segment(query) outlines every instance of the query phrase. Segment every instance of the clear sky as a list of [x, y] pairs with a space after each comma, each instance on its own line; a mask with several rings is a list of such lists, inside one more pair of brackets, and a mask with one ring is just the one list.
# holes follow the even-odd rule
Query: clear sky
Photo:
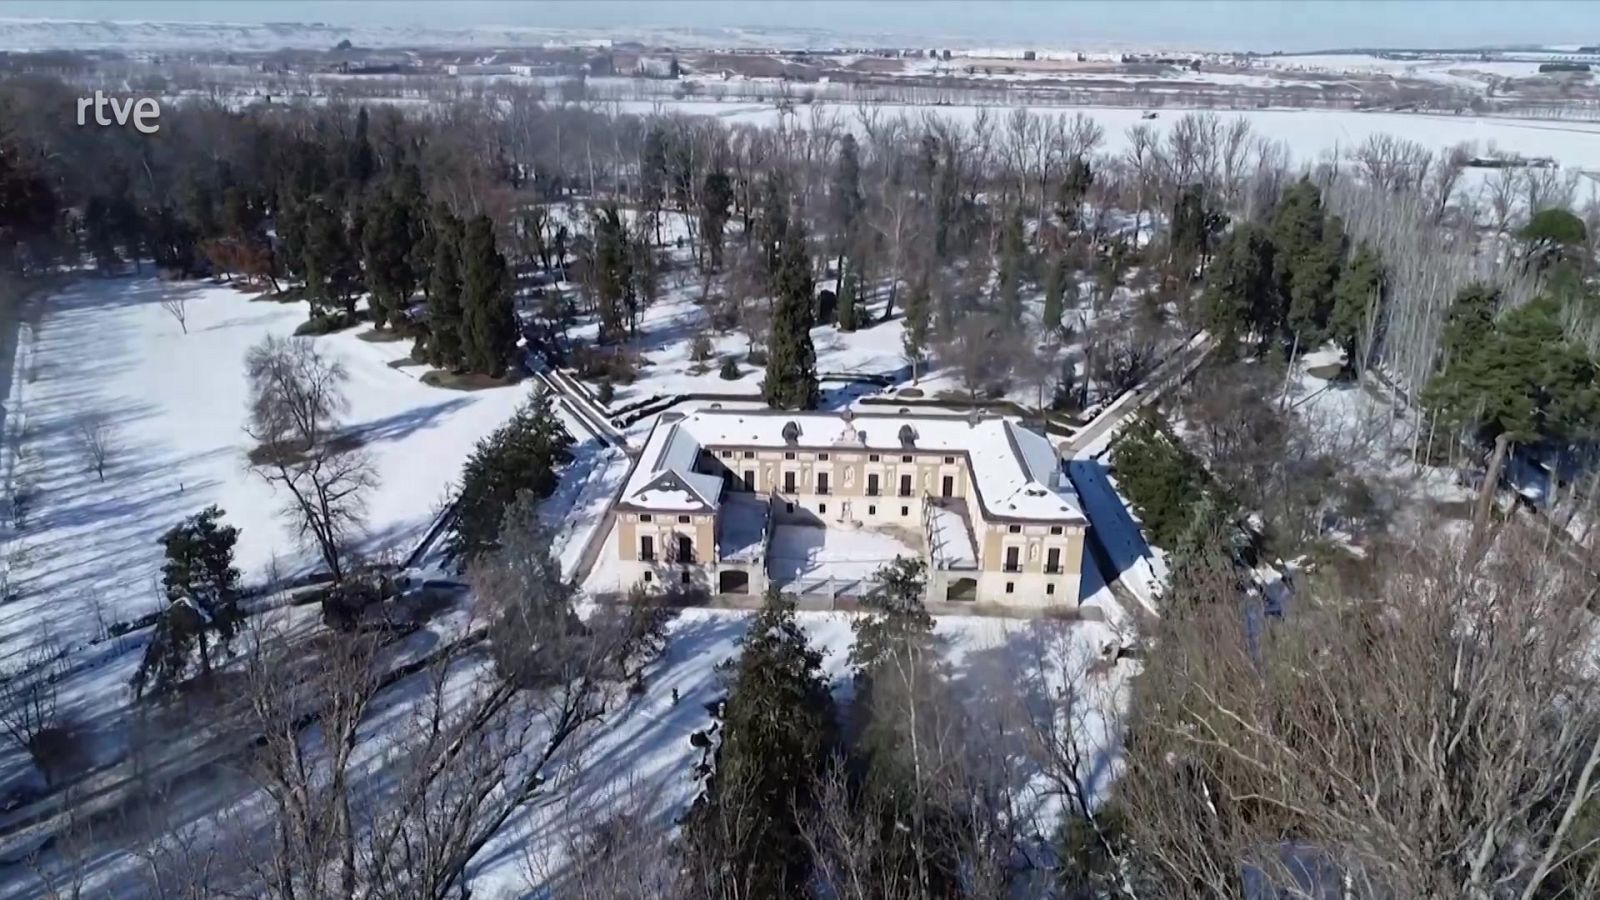
[[1409, 47], [1526, 44], [1600, 44], [1600, 0], [1313, 0], [1309, 2], [1270, 2], [1266, 0], [1040, 0], [846, 0], [486, 0], [19, 0], [0, 0], [0, 17], [249, 22], [320, 22], [332, 25], [392, 24], [449, 27], [496, 25], [596, 28], [635, 26], [819, 27], [847, 34], [903, 34], [909, 38], [942, 36], [1040, 46], [1151, 43], [1265, 50], [1373, 46]]

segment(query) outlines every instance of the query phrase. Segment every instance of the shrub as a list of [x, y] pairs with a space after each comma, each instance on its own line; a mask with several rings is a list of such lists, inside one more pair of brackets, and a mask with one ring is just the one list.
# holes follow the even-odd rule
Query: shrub
[[608, 379], [604, 379], [598, 384], [597, 395], [598, 402], [604, 405], [608, 406], [614, 401], [615, 391], [613, 383]]
[[746, 354], [746, 359], [752, 366], [765, 366], [768, 361], [768, 355], [765, 349], [753, 349]]
[[720, 369], [719, 376], [724, 380], [735, 380], [741, 377], [741, 372], [738, 366], [735, 358], [730, 356], [723, 359]]
[[315, 315], [294, 330], [294, 336], [317, 336], [329, 334], [352, 327], [357, 323], [357, 318], [341, 312], [329, 315]]
[[710, 360], [714, 354], [714, 349], [710, 337], [702, 332], [696, 335], [692, 343], [690, 355], [691, 359], [696, 362], [704, 362]]
[[572, 353], [572, 362], [582, 378], [593, 380], [608, 380], [616, 383], [629, 384], [637, 379], [639, 364], [637, 357], [628, 351], [620, 348], [602, 348], [588, 346], [579, 348]]

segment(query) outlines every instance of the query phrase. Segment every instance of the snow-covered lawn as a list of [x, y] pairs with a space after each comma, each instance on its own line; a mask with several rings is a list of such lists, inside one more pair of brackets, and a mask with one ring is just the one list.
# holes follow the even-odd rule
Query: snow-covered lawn
[[[171, 525], [211, 504], [224, 508], [227, 522], [241, 528], [236, 559], [248, 582], [261, 579], [275, 563], [285, 575], [315, 566], [315, 554], [300, 546], [278, 513], [282, 497], [246, 467], [244, 352], [269, 334], [287, 335], [307, 317], [304, 304], [255, 301], [227, 286], [163, 283], [150, 278], [84, 279], [48, 299], [33, 343], [30, 370], [20, 373], [7, 412], [26, 415], [20, 463], [13, 482], [34, 496], [24, 528], [9, 541], [10, 585], [20, 598], [0, 609], [0, 661], [48, 633], [67, 646], [99, 636], [106, 626], [135, 618], [156, 608], [162, 555], [158, 539]], [[460, 393], [419, 383], [420, 367], [391, 368], [408, 344], [364, 342], [352, 331], [316, 339], [319, 346], [349, 369], [347, 422], [372, 456], [381, 482], [366, 503], [370, 533], [362, 550], [401, 556], [425, 533], [475, 442], [508, 418], [530, 389], [523, 386]], [[78, 447], [78, 423], [98, 414], [111, 423], [113, 446], [102, 483]], [[186, 299], [188, 334], [160, 305], [168, 296]], [[24, 420], [8, 414], [7, 428]]]

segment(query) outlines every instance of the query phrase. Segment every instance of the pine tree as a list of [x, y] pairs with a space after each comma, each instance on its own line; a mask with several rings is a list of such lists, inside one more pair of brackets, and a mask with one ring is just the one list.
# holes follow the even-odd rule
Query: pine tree
[[203, 675], [212, 671], [208, 632], [215, 630], [218, 641], [225, 647], [234, 637], [242, 617], [238, 605], [241, 593], [240, 574], [232, 562], [239, 529], [221, 524], [222, 510], [213, 505], [170, 529], [161, 539], [167, 556], [163, 569], [163, 589], [168, 604], [157, 624], [155, 632], [132, 682], [136, 695], [152, 684], [159, 690], [169, 689], [181, 678], [188, 665], [191, 649], [198, 647]]
[[452, 530], [445, 543], [450, 557], [470, 561], [498, 546], [500, 524], [507, 509], [518, 494], [527, 493], [539, 498], [549, 497], [558, 483], [557, 468], [571, 460], [571, 437], [565, 430], [545, 393], [536, 393], [514, 413], [512, 419], [478, 442], [463, 469], [454, 510]]
[[1068, 230], [1076, 230], [1079, 226], [1080, 209], [1093, 182], [1093, 172], [1090, 163], [1081, 156], [1074, 156], [1068, 163], [1063, 179], [1058, 188], [1057, 199], [1057, 216]]
[[921, 277], [913, 284], [906, 301], [903, 336], [903, 347], [905, 356], [911, 363], [914, 383], [920, 376], [920, 367], [927, 354], [929, 344], [931, 304], [927, 278]]
[[1136, 418], [1120, 436], [1113, 452], [1112, 461], [1122, 488], [1137, 511], [1152, 543], [1169, 548], [1175, 548], [1191, 522], [1208, 485], [1204, 469], [1183, 449], [1162, 420], [1153, 413], [1145, 413]]
[[463, 326], [461, 263], [462, 224], [441, 202], [433, 210], [432, 229], [434, 253], [431, 261], [428, 295], [428, 321], [430, 333], [430, 361], [436, 367], [459, 371], [464, 367], [462, 330]]
[[1308, 179], [1302, 179], [1286, 191], [1274, 213], [1270, 224], [1277, 291], [1286, 301], [1284, 325], [1288, 336], [1303, 346], [1315, 345], [1325, 338], [1324, 330], [1333, 307], [1333, 290], [1344, 253], [1342, 226], [1336, 218], [1330, 219], [1323, 210], [1320, 192]]
[[493, 221], [481, 214], [468, 225], [462, 247], [463, 282], [462, 291], [462, 336], [463, 360], [469, 370], [494, 377], [501, 376], [515, 353], [518, 341], [518, 324], [511, 295], [511, 280], [503, 255], [497, 251]]
[[720, 735], [702, 792], [682, 825], [696, 897], [802, 897], [810, 878], [811, 860], [800, 827], [813, 808], [815, 785], [834, 747], [836, 728], [831, 693], [821, 669], [822, 654], [812, 648], [794, 617], [793, 604], [774, 591], [751, 623], [737, 659], [718, 666], [729, 692], [719, 708]]
[[819, 398], [815, 351], [811, 338], [814, 292], [806, 235], [802, 223], [797, 220], [785, 226], [783, 242], [778, 250], [779, 260], [775, 286], [776, 303], [768, 343], [768, 359], [766, 375], [762, 382], [763, 399], [774, 409], [815, 409]]

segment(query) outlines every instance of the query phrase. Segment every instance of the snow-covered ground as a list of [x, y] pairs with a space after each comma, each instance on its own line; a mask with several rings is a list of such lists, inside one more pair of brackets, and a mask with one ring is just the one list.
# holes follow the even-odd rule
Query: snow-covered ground
[[832, 579], [836, 581], [867, 581], [880, 568], [894, 561], [897, 557], [920, 558], [923, 550], [909, 542], [910, 535], [898, 535], [882, 529], [808, 526], [781, 524], [774, 527], [768, 557], [769, 573], [775, 584], [784, 585], [803, 580]]
[[[166, 283], [150, 278], [85, 278], [46, 300], [42, 323], [34, 334], [28, 371], [20, 373], [7, 413], [27, 416], [22, 452], [13, 483], [34, 495], [25, 528], [7, 542], [10, 586], [20, 597], [0, 611], [0, 659], [47, 633], [69, 646], [97, 637], [108, 627], [157, 609], [162, 533], [183, 518], [215, 503], [240, 531], [236, 561], [248, 582], [259, 582], [274, 566], [285, 576], [316, 565], [315, 554], [300, 545], [279, 514], [283, 497], [245, 465], [251, 442], [243, 430], [247, 398], [243, 361], [246, 350], [268, 335], [287, 335], [307, 317], [304, 304], [255, 301], [227, 286]], [[410, 344], [361, 341], [353, 331], [316, 339], [318, 346], [349, 369], [347, 425], [373, 457], [380, 482], [367, 503], [367, 553], [402, 555], [426, 532], [476, 441], [506, 420], [529, 393], [527, 385], [461, 393], [420, 383], [421, 367], [390, 367]], [[114, 442], [102, 484], [78, 447], [78, 424], [97, 414], [110, 422]], [[188, 334], [160, 305], [164, 297], [186, 299]]]
[[[666, 652], [646, 673], [646, 689], [589, 734], [571, 779], [558, 786], [566, 796], [517, 815], [479, 857], [472, 885], [476, 896], [539, 894], [540, 876], [559, 872], [566, 862], [564, 844], [572, 837], [587, 834], [617, 812], [643, 813], [645, 827], [674, 828], [698, 790], [691, 770], [702, 752], [690, 744], [690, 734], [712, 724], [704, 705], [722, 695], [716, 665], [737, 657], [738, 645], [754, 612], [689, 608], [671, 623]], [[1113, 629], [1099, 623], [936, 616], [936, 631], [960, 689], [981, 721], [991, 721], [996, 712], [1040, 685], [1070, 685], [1083, 700], [1077, 738], [1085, 754], [1085, 778], [1097, 802], [1120, 769], [1121, 739], [1116, 723], [1134, 667], [1124, 662], [1099, 675], [1088, 671], [1106, 647], [1119, 645]], [[813, 646], [823, 653], [823, 668], [841, 701], [850, 698], [848, 657], [854, 614], [838, 612], [798, 612], [797, 617]], [[1052, 795], [1034, 767], [1021, 763], [1015, 769], [1021, 781], [1023, 830], [1048, 840], [1061, 818], [1060, 798]]]
[[[1415, 142], [1437, 152], [1464, 142], [1475, 143], [1482, 152], [1491, 148], [1528, 157], [1551, 157], [1565, 167], [1600, 168], [1600, 123], [1572, 121], [1552, 122], [1463, 115], [1391, 113], [1348, 110], [1282, 110], [1215, 111], [1224, 125], [1239, 117], [1249, 121], [1254, 134], [1286, 144], [1296, 162], [1313, 162], [1332, 152], [1349, 153], [1372, 136], [1385, 134]], [[915, 122], [929, 116], [968, 123], [982, 113], [997, 125], [1012, 108], [1027, 108], [1041, 115], [1088, 115], [1106, 130], [1103, 151], [1119, 155], [1128, 148], [1128, 128], [1147, 124], [1162, 136], [1187, 110], [1162, 110], [1154, 120], [1145, 120], [1139, 108], [967, 105], [920, 106], [884, 103], [863, 106], [819, 103], [798, 105], [789, 113], [774, 104], [737, 101], [676, 100], [659, 102], [627, 101], [616, 104], [622, 111], [646, 116], [658, 110], [719, 118], [726, 122], [807, 128], [816, 117], [835, 119], [841, 126], [861, 128], [861, 115], [890, 119], [902, 115]]]

